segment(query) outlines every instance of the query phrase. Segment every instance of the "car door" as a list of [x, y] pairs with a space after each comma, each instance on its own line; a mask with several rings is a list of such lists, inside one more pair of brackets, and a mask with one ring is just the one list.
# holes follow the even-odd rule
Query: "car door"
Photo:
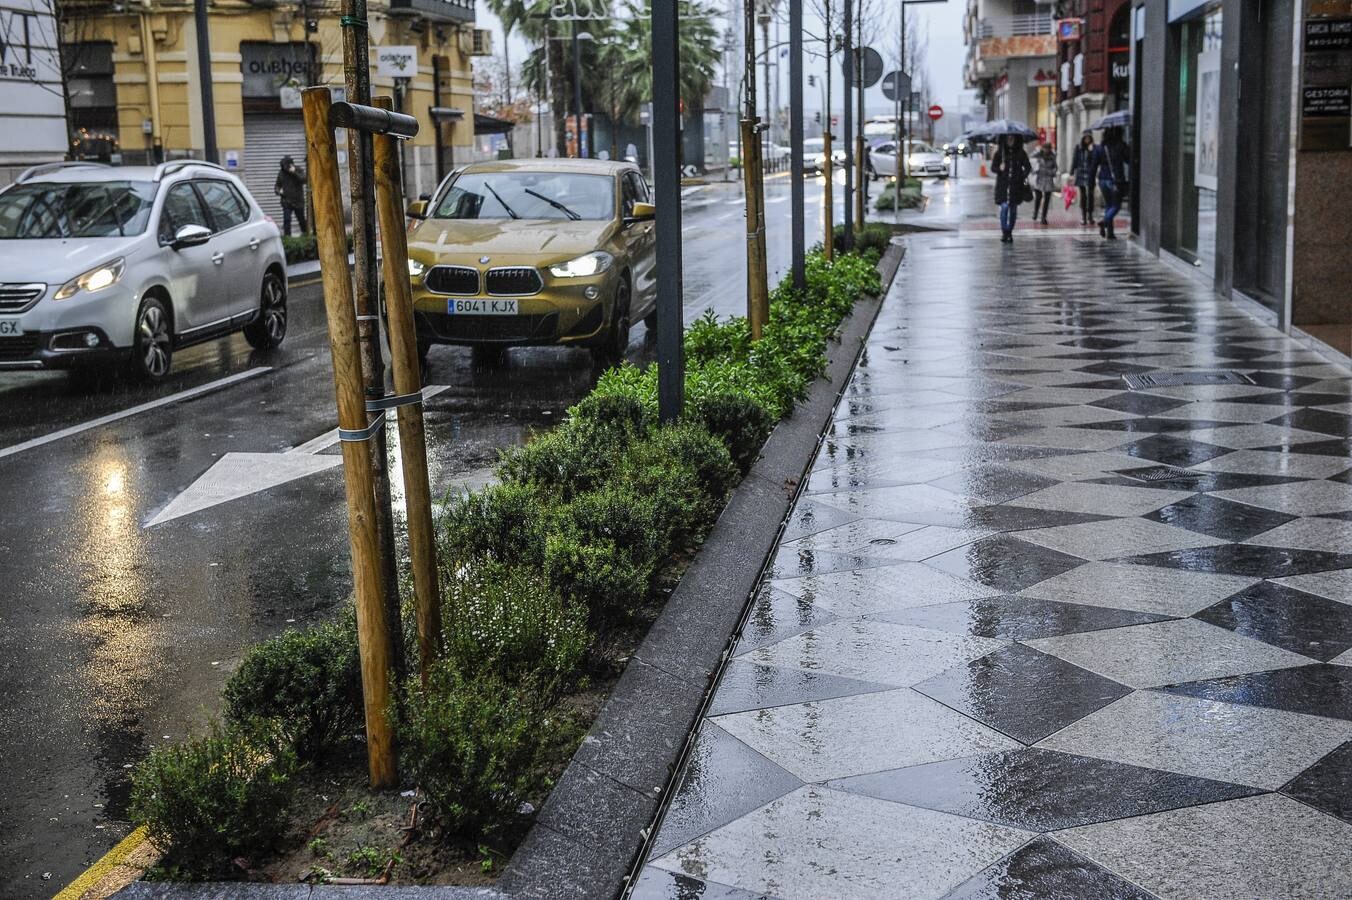
[[[628, 225], [626, 231], [634, 280], [635, 313], [642, 311], [645, 316], [656, 303], [655, 221], [641, 221]], [[651, 199], [646, 182], [637, 171], [627, 171], [622, 177], [623, 214], [628, 216], [632, 211], [635, 202], [650, 203]], [[634, 314], [634, 320], [640, 317]]]
[[895, 176], [898, 170], [897, 165], [896, 144], [892, 142], [884, 142], [870, 150], [870, 159], [874, 172], [880, 176]]
[[176, 333], [180, 335], [211, 324], [224, 317], [226, 305], [223, 296], [228, 289], [223, 272], [224, 256], [218, 249], [216, 235], [203, 244], [175, 249], [172, 245], [176, 233], [185, 225], [195, 225], [211, 229], [212, 223], [194, 186], [188, 181], [179, 181], [167, 189], [161, 208], [157, 234], [166, 259], [166, 267], [169, 278]]
[[213, 242], [224, 259], [221, 266], [224, 287], [220, 309], [220, 317], [235, 317], [254, 312], [258, 308], [262, 278], [262, 242], [256, 227], [249, 223], [250, 208], [233, 185], [222, 179], [203, 178], [193, 181], [213, 223]]

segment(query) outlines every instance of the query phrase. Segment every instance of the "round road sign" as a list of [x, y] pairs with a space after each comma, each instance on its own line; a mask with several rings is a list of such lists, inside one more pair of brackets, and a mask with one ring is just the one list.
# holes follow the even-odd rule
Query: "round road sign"
[[[883, 61], [881, 55], [871, 47], [864, 47], [855, 49], [854, 54], [856, 63], [855, 82], [865, 88], [872, 87], [879, 81], [883, 74]], [[846, 60], [842, 58], [842, 71]]]
[[882, 80], [882, 91], [887, 100], [895, 101], [899, 98], [907, 98], [910, 92], [910, 77], [897, 70], [885, 74]]
[[943, 115], [943, 108], [937, 104], [929, 106], [928, 115], [931, 120], [938, 121]]

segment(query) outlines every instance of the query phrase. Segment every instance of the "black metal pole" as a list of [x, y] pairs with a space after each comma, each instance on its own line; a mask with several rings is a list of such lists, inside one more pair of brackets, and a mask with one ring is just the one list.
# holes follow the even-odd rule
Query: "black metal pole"
[[[437, 119], [433, 119], [432, 123], [434, 135], [436, 161], [435, 162], [436, 182], [438, 186], [445, 176], [443, 123]], [[432, 57], [433, 79], [433, 106], [439, 109], [442, 107], [441, 88], [441, 56], [434, 53]]]
[[204, 136], [204, 153], [206, 161], [219, 164], [214, 104], [207, 0], [195, 0], [194, 11], [200, 90]]
[[852, 0], [843, 0], [843, 44], [842, 63], [844, 72], [843, 87], [844, 140], [846, 157], [845, 164], [844, 205], [843, 223], [844, 227], [843, 244], [845, 250], [853, 249], [853, 212], [854, 172], [855, 166], [853, 112], [854, 101], [852, 92], [855, 88], [854, 65], [853, 10]]
[[791, 266], [793, 285], [800, 290], [806, 288], [804, 255], [805, 245], [804, 173], [803, 144], [802, 0], [789, 0], [790, 56], [790, 124], [791, 174]]
[[579, 158], [588, 158], [588, 153], [583, 137], [583, 122], [580, 47], [579, 31], [580, 25], [578, 21], [574, 19], [571, 38], [573, 59], [573, 81], [577, 150]]
[[678, 0], [653, 0], [651, 7], [653, 94], [652, 116], [656, 220], [657, 344], [659, 418], [665, 422], [675, 421], [682, 412], [684, 390], [681, 217], [679, 161]]

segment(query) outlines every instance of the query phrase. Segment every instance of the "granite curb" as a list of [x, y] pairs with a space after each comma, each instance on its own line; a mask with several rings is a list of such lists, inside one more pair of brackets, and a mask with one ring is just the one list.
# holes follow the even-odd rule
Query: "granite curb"
[[230, 882], [192, 884], [136, 881], [114, 895], [117, 900], [392, 900], [408, 897], [420, 900], [597, 900], [621, 894], [681, 763], [690, 738], [798, 490], [903, 257], [903, 245], [894, 242], [878, 264], [884, 290], [859, 302], [842, 323], [838, 340], [828, 345], [826, 373], [810, 385], [806, 399], [774, 429], [755, 465], [734, 492], [717, 523], [623, 673], [588, 734], [554, 788], [532, 828], [494, 887], [436, 886], [323, 886]]

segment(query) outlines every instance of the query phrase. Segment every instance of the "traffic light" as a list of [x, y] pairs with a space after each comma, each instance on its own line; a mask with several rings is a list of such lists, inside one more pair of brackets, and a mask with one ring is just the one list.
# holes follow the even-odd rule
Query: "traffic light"
[[820, 110], [815, 112], [815, 122], [819, 125], [822, 121], [822, 115]]
[[809, 74], [807, 77], [807, 82], [809, 87], [815, 87], [815, 75]]

